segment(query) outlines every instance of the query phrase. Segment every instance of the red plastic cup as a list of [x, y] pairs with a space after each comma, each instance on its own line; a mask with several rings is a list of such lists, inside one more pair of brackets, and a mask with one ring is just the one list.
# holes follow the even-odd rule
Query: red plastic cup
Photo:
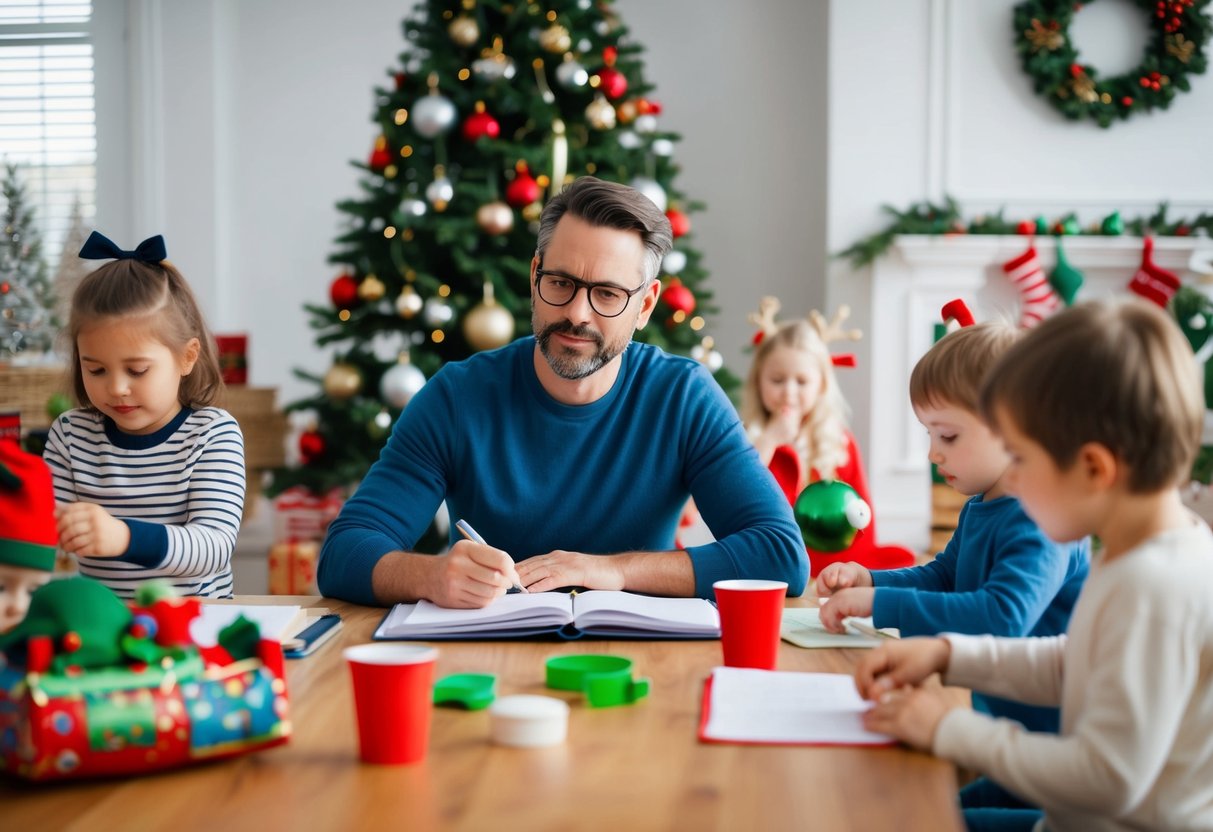
[[425, 646], [389, 643], [370, 643], [347, 648], [343, 653], [351, 670], [358, 727], [361, 759], [366, 763], [392, 765], [418, 762], [425, 757], [429, 737], [435, 662], [438, 655], [437, 649]]
[[783, 581], [735, 579], [714, 582], [713, 586], [721, 622], [721, 635], [724, 664], [730, 667], [740, 667], [772, 670], [776, 668], [782, 613], [788, 585]]

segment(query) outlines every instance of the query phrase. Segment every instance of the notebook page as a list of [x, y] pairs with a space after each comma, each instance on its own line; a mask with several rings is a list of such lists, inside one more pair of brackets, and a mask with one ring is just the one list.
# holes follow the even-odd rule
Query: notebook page
[[389, 618], [382, 630], [389, 634], [397, 630], [392, 624], [400, 624], [404, 632], [416, 630], [434, 634], [443, 634], [511, 629], [522, 627], [562, 625], [571, 619], [571, 606], [568, 593], [527, 593], [501, 596], [486, 607], [479, 609], [457, 609], [445, 608], [424, 600], [412, 605], [412, 610], [402, 622]]
[[703, 730], [705, 738], [727, 741], [767, 743], [862, 745], [883, 745], [894, 741], [890, 736], [865, 731], [861, 716], [872, 706], [858, 695], [851, 676], [844, 674], [784, 672], [736, 668], [718, 667], [713, 670], [708, 721]]
[[[885, 640], [849, 630], [846, 634], [837, 634], [826, 630], [820, 621], [819, 608], [784, 608], [781, 626], [781, 637], [786, 641], [803, 648], [874, 648]], [[872, 619], [868, 617], [857, 619], [873, 627]], [[891, 627], [884, 630], [891, 635], [897, 635], [899, 631]]]
[[661, 632], [710, 635], [718, 635], [720, 627], [719, 616], [715, 606], [701, 598], [669, 598], [648, 596], [620, 591], [592, 590], [578, 593], [574, 598], [575, 625], [582, 629], [593, 627], [620, 627]]
[[280, 641], [293, 637], [306, 620], [306, 615], [300, 605], [258, 605], [202, 603], [199, 616], [190, 623], [190, 632], [196, 644], [210, 647], [218, 644], [219, 632], [234, 621], [241, 614], [258, 625], [262, 638]]

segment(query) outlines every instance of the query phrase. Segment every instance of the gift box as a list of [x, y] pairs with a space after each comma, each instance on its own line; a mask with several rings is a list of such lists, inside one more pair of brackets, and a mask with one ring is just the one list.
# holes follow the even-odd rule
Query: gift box
[[225, 384], [236, 385], [248, 384], [247, 358], [248, 336], [244, 334], [231, 334], [229, 335], [216, 335], [215, 338], [222, 378]]
[[306, 540], [304, 541], [284, 542], [275, 544], [270, 548], [268, 566], [268, 588], [270, 594], [299, 595], [320, 595], [316, 581], [317, 567], [320, 545], [317, 541]]
[[344, 501], [340, 488], [321, 495], [315, 494], [302, 487], [291, 487], [274, 499], [274, 540], [278, 543], [287, 543], [301, 541], [323, 541], [328, 525], [338, 516]]
[[281, 644], [260, 638], [255, 625], [241, 618], [223, 631], [218, 646], [200, 647], [189, 642], [188, 623], [198, 612], [197, 599], [166, 599], [131, 610], [103, 586], [83, 577], [55, 580], [33, 593], [28, 617], [0, 642], [0, 770], [33, 781], [137, 774], [233, 756], [285, 743], [289, 737], [288, 703]]

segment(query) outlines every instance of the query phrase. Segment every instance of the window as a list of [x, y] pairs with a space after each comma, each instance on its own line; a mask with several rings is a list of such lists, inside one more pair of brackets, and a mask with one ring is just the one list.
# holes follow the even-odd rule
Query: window
[[96, 139], [94, 53], [91, 35], [92, 2], [76, 0], [0, 0], [0, 161], [18, 164], [42, 239], [44, 256], [54, 274], [76, 210], [87, 227], [96, 213]]

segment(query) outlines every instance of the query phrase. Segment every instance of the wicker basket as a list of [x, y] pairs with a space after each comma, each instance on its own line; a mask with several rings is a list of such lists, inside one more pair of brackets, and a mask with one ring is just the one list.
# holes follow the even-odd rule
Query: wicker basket
[[64, 366], [15, 366], [0, 364], [0, 411], [20, 411], [22, 427], [24, 431], [48, 428], [51, 422], [47, 409], [48, 399], [56, 392], [68, 393], [70, 389], [70, 377]]
[[[262, 481], [267, 470], [285, 465], [286, 416], [275, 406], [276, 388], [228, 386], [218, 404], [228, 410], [240, 425], [244, 437], [247, 484], [243, 518], [246, 522], [251, 516], [262, 490]], [[56, 392], [70, 391], [70, 376], [63, 366], [32, 367], [0, 365], [0, 411], [20, 411], [23, 431], [47, 429], [51, 422], [47, 409], [47, 401]]]

